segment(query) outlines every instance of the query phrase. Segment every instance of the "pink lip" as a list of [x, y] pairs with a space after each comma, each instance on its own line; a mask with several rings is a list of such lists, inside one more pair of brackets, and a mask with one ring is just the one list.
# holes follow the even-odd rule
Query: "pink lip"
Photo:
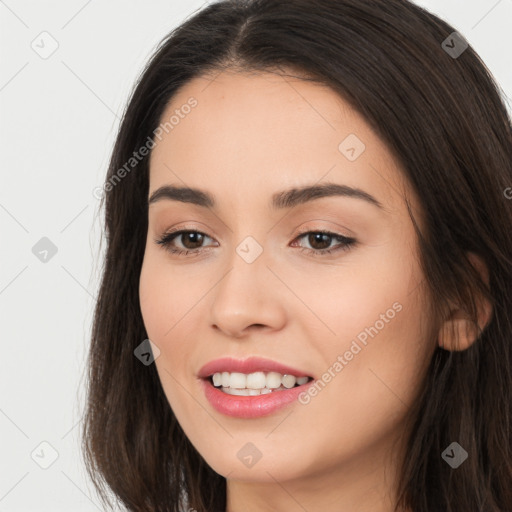
[[270, 415], [276, 411], [297, 400], [298, 396], [314, 383], [313, 379], [302, 385], [287, 390], [275, 391], [267, 394], [254, 396], [242, 396], [226, 394], [219, 389], [214, 387], [209, 378], [212, 374], [225, 371], [232, 372], [251, 373], [259, 371], [268, 372], [273, 371], [283, 374], [289, 374], [299, 377], [309, 376], [305, 372], [270, 360], [254, 357], [243, 360], [239, 360], [232, 358], [223, 358], [212, 361], [203, 366], [198, 373], [206, 397], [214, 409], [223, 414], [230, 416], [247, 419]]
[[286, 390], [276, 391], [267, 394], [255, 396], [240, 396], [227, 394], [212, 385], [209, 379], [202, 379], [201, 382], [206, 397], [214, 409], [223, 414], [230, 416], [247, 419], [255, 418], [269, 415], [291, 403], [297, 400], [299, 395], [316, 381], [312, 380], [303, 385]]
[[277, 372], [283, 374], [290, 374], [298, 377], [311, 376], [300, 370], [282, 364], [274, 361], [257, 357], [251, 357], [241, 360], [230, 357], [226, 357], [211, 361], [203, 366], [198, 373], [198, 377], [202, 378], [206, 378], [218, 372], [229, 372], [252, 373], [260, 371], [267, 372]]

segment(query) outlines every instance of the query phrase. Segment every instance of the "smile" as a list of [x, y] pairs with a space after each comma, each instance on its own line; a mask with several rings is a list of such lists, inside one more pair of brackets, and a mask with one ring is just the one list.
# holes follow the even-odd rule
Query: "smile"
[[231, 357], [225, 357], [207, 362], [197, 373], [204, 395], [212, 407], [218, 412], [228, 416], [247, 419], [260, 417], [269, 415], [298, 400], [299, 395], [306, 390], [313, 382], [315, 378], [301, 369], [295, 368], [273, 360], [253, 356], [245, 359], [238, 359]]
[[312, 379], [306, 376], [300, 377], [289, 374], [283, 374], [276, 372], [257, 372], [246, 374], [238, 372], [216, 372], [210, 378], [213, 386], [230, 395], [245, 396], [256, 396], [289, 389], [305, 384]]

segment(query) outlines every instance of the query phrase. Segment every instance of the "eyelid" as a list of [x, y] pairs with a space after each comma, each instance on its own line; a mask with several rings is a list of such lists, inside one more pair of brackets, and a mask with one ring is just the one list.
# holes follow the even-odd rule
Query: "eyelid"
[[[164, 231], [161, 235], [158, 235], [156, 239], [154, 239], [155, 243], [162, 244], [162, 240], [169, 238], [172, 238], [173, 241], [184, 233], [192, 232], [200, 234], [215, 241], [216, 241], [215, 237], [208, 235], [205, 231], [192, 227], [182, 226], [174, 227]], [[172, 234], [175, 237], [171, 237]]]
[[[306, 233], [314, 232], [316, 233], [320, 232], [327, 233], [337, 236], [340, 236], [346, 238], [355, 238], [354, 234], [342, 226], [338, 228], [325, 228], [307, 225], [306, 226], [299, 228], [295, 235], [295, 238]], [[294, 236], [292, 230], [290, 237]]]
[[[205, 226], [205, 228], [199, 227], [195, 225], [194, 226], [185, 224], [186, 225], [179, 224], [171, 228], [165, 229], [156, 229], [157, 236], [163, 237], [170, 234], [183, 231], [192, 231], [200, 233], [211, 238], [216, 238], [214, 239], [221, 238], [214, 235], [210, 235], [207, 233], [213, 231]], [[203, 224], [198, 222], [196, 224]], [[159, 236], [158, 233], [162, 233]]]

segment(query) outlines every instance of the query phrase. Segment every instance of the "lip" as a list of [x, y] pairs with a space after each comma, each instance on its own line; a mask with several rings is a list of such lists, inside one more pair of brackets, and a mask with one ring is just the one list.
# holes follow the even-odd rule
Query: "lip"
[[224, 371], [231, 372], [252, 373], [260, 371], [267, 372], [273, 371], [283, 374], [289, 374], [299, 377], [313, 377], [303, 371], [271, 360], [256, 357], [252, 357], [242, 360], [226, 357], [211, 361], [203, 366], [198, 373], [205, 396], [215, 410], [224, 415], [245, 419], [256, 418], [269, 415], [296, 401], [300, 394], [315, 382], [314, 378], [302, 385], [285, 390], [275, 391], [264, 395], [250, 396], [231, 395], [223, 392], [214, 386], [209, 377], [215, 373]]
[[298, 377], [313, 377], [303, 371], [277, 362], [272, 360], [256, 357], [251, 357], [242, 360], [231, 357], [224, 357], [209, 362], [202, 367], [198, 373], [198, 377], [205, 379], [218, 372], [229, 372], [252, 373], [261, 371], [264, 372], [277, 372], [283, 374], [290, 374]]
[[245, 396], [229, 395], [214, 387], [210, 380], [206, 378], [201, 380], [204, 392], [207, 399], [215, 410], [222, 414], [229, 416], [246, 419], [257, 418], [270, 415], [297, 400], [300, 394], [316, 381], [312, 380], [302, 385], [290, 389], [272, 392], [267, 394], [255, 396]]

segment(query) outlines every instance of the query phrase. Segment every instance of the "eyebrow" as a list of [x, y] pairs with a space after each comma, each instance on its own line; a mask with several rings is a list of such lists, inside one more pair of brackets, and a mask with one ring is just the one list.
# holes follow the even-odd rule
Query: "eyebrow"
[[[385, 211], [387, 211], [380, 202], [370, 194], [361, 189], [334, 183], [324, 183], [305, 186], [298, 188], [293, 188], [275, 193], [271, 196], [270, 207], [275, 210], [291, 208], [319, 198], [338, 196], [360, 199]], [[202, 207], [215, 209], [217, 204], [214, 196], [207, 192], [196, 188], [186, 187], [180, 187], [172, 185], [166, 185], [159, 188], [152, 193], [148, 202], [148, 206], [164, 199], [194, 204]]]

